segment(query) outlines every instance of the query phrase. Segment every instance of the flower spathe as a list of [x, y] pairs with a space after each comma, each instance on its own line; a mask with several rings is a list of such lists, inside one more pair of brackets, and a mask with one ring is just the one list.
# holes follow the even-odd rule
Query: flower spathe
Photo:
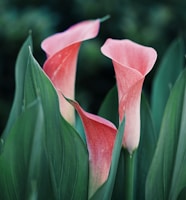
[[112, 157], [112, 153], [116, 136], [117, 130], [115, 126], [109, 121], [103, 118], [93, 114], [87, 112], [83, 110], [77, 102], [70, 100], [68, 100], [75, 108], [80, 116], [85, 130], [88, 149], [89, 155], [89, 199], [96, 191], [107, 179], [109, 174], [111, 163]]
[[101, 50], [104, 55], [108, 57], [112, 60], [116, 76], [117, 85], [118, 89], [119, 111], [119, 116], [120, 122], [125, 114], [126, 118], [126, 121], [123, 142], [123, 146], [128, 149], [131, 154], [138, 146], [140, 138], [140, 104], [142, 88], [145, 77], [149, 72], [152, 68], [155, 63], [157, 56], [156, 51], [152, 48], [141, 45], [129, 40], [122, 40], [108, 39], [102, 47]]
[[72, 106], [67, 102], [61, 94], [62, 93], [67, 97], [74, 100], [75, 90], [74, 92], [75, 84], [76, 68], [79, 49], [82, 41], [84, 41], [96, 37], [98, 33], [100, 24], [100, 20], [98, 19], [96, 20], [89, 20], [81, 22], [71, 27], [64, 32], [55, 34], [47, 38], [43, 41], [41, 45], [47, 56], [47, 59], [44, 64], [43, 68], [46, 73], [53, 84], [58, 94], [59, 101], [60, 105], [60, 109], [61, 113], [66, 120], [72, 124], [74, 123], [74, 110]]

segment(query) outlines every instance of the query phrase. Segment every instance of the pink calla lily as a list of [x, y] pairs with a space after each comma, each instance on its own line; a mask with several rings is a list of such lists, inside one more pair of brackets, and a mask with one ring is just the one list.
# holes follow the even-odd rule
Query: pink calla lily
[[57, 90], [60, 104], [60, 110], [63, 116], [66, 120], [72, 124], [74, 123], [74, 110], [72, 106], [67, 102], [61, 94], [62, 92], [67, 98], [74, 99], [75, 92], [74, 91], [75, 83], [76, 67], [78, 54], [80, 46], [82, 41], [87, 40], [93, 38], [97, 36], [99, 30], [100, 20], [98, 19], [96, 20], [90, 20], [84, 21], [73, 26], [61, 33], [58, 33], [45, 39], [42, 43], [42, 49], [47, 53], [47, 59], [44, 64], [43, 68], [45, 72], [48, 76], [56, 89]]
[[136, 43], [129, 40], [121, 40], [107, 39], [107, 40], [101, 49], [102, 53], [106, 56], [112, 59], [113, 64], [116, 76], [117, 85], [118, 89], [119, 109], [119, 116], [120, 122], [125, 114], [126, 117], [125, 130], [124, 134], [123, 145], [131, 154], [138, 146], [140, 138], [140, 104], [142, 87], [145, 77], [149, 72], [152, 68], [155, 63], [157, 57], [157, 53], [153, 48], [140, 45]]
[[114, 144], [116, 136], [117, 129], [116, 128], [111, 122], [103, 118], [93, 114], [91, 114], [83, 110], [77, 102], [70, 100], [68, 100], [75, 108], [80, 116], [85, 130], [87, 143], [89, 154], [89, 198], [93, 195], [98, 188], [107, 180], [109, 173], [111, 164], [112, 154]]

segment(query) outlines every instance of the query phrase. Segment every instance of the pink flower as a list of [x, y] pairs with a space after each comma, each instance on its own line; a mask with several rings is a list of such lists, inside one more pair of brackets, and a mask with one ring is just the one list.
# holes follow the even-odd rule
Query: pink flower
[[117, 130], [115, 126], [112, 123], [105, 119], [87, 112], [82, 109], [77, 102], [70, 100], [68, 100], [76, 109], [80, 116], [84, 126], [89, 154], [89, 198], [93, 195], [98, 188], [107, 180], [109, 173], [111, 164], [112, 154], [114, 144]]
[[45, 72], [48, 76], [56, 89], [58, 93], [59, 100], [61, 113], [66, 120], [72, 124], [74, 123], [74, 110], [72, 106], [67, 102], [61, 94], [62, 93], [67, 97], [73, 99], [75, 94], [74, 90], [76, 70], [77, 59], [80, 46], [82, 41], [93, 38], [97, 35], [99, 30], [100, 20], [92, 20], [84, 21], [73, 26], [61, 33], [58, 33], [45, 39], [42, 43], [42, 49], [47, 53], [47, 59], [44, 64], [43, 68]]
[[101, 49], [102, 53], [111, 59], [113, 63], [116, 76], [117, 85], [118, 89], [119, 109], [119, 116], [120, 122], [125, 114], [126, 118], [125, 129], [124, 133], [123, 146], [128, 149], [131, 154], [138, 146], [140, 138], [140, 104], [142, 87], [145, 77], [149, 72], [152, 68], [156, 60], [157, 56], [156, 51], [152, 48], [140, 45], [136, 43], [129, 40], [121, 40], [107, 39], [107, 40]]

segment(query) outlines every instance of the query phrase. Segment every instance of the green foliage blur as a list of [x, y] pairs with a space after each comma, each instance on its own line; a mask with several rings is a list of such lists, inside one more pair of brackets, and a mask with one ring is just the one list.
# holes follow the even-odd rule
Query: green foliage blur
[[[2, 132], [8, 116], [13, 99], [15, 86], [14, 81], [14, 73], [15, 61], [19, 50], [22, 44], [25, 40], [29, 32], [32, 32], [34, 44], [34, 55], [42, 67], [45, 57], [40, 47], [41, 41], [46, 37], [54, 33], [63, 31], [73, 24], [83, 20], [101, 18], [106, 15], [110, 15], [110, 19], [102, 23], [99, 35], [96, 39], [85, 42], [82, 46], [79, 57], [77, 72], [76, 98], [84, 108], [92, 112], [97, 112], [101, 102], [110, 88], [114, 85], [115, 81], [114, 73], [111, 62], [100, 53], [100, 48], [108, 37], [120, 39], [127, 38], [144, 45], [151, 46], [157, 50], [158, 54], [158, 63], [167, 48], [172, 41], [179, 36], [185, 39], [186, 31], [186, 11], [185, 13], [186, 2], [181, 0], [176, 0], [162, 1], [158, 0], [154, 1], [143, 0], [139, 1], [119, 0], [86, 0], [88, 1], [80, 0], [29, 0], [25, 1], [21, 0], [0, 0], [0, 132]], [[151, 90], [151, 80], [158, 67], [156, 67], [148, 76], [145, 82], [144, 89], [148, 95]]]

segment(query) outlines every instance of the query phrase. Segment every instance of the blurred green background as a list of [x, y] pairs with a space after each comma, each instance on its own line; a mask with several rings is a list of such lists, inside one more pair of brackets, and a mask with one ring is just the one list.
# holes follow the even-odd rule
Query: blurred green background
[[127, 38], [144, 45], [151, 46], [157, 50], [158, 54], [158, 59], [155, 67], [152, 72], [148, 75], [145, 81], [144, 88], [147, 94], [150, 94], [151, 84], [153, 76], [157, 69], [158, 64], [164, 54], [166, 49], [174, 39], [180, 36], [185, 38], [186, 26], [186, 1], [180, 0], [158, 0], [154, 1], [146, 0], [137, 1], [121, 0], [57, 0], [0, 0], [0, 131], [1, 133], [6, 123], [13, 99], [14, 93], [14, 69], [16, 57], [21, 46], [28, 34], [29, 30], [32, 30], [34, 45], [34, 55], [42, 67], [42, 65], [45, 59], [45, 55], [40, 48], [41, 41], [46, 37], [56, 32], [60, 32], [66, 29], [73, 24], [83, 20], [101, 18], [107, 15], [111, 15], [110, 19], [101, 24], [100, 32], [97, 38], [86, 42], [82, 46], [79, 56], [78, 66], [77, 70], [76, 99], [80, 102], [83, 107], [91, 112], [96, 113], [99, 107], [101, 102], [108, 91], [115, 83], [114, 71], [110, 60], [105, 57], [100, 53], [100, 48], [108, 37], [120, 39]]

